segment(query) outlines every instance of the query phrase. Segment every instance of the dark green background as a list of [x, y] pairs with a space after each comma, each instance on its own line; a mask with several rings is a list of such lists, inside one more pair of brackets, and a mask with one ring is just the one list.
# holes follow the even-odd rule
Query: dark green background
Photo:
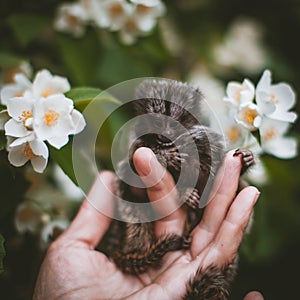
[[[163, 44], [161, 34], [157, 28], [149, 37], [139, 39], [137, 43], [128, 47], [121, 44], [116, 35], [103, 30], [97, 31], [89, 27], [86, 36], [75, 40], [71, 36], [55, 32], [52, 27], [55, 10], [60, 1], [48, 0], [33, 0], [21, 1], [11, 0], [0, 2], [0, 66], [2, 73], [20, 59], [27, 59], [36, 70], [47, 68], [53, 73], [65, 76], [70, 80], [72, 86], [93, 86], [103, 89], [121, 81], [142, 76], [161, 76], [168, 70], [175, 74], [178, 79], [185, 80], [191, 68], [200, 58], [212, 71], [214, 76], [225, 83], [231, 80], [243, 80], [246, 76], [256, 83], [262, 72], [249, 74], [233, 68], [226, 72], [219, 70], [212, 59], [212, 43], [221, 39], [232, 22], [238, 17], [250, 17], [262, 24], [264, 37], [263, 41], [268, 53], [266, 65], [272, 72], [276, 82], [283, 81], [290, 82], [299, 96], [300, 89], [300, 2], [295, 0], [254, 0], [250, 1], [232, 0], [207, 0], [199, 1], [199, 5], [189, 8], [195, 1], [165, 1], [168, 11], [167, 17], [173, 22], [177, 32], [185, 42], [186, 48], [176, 56], [172, 55]], [[300, 168], [300, 158], [286, 161], [267, 156], [263, 158], [270, 175], [270, 182], [261, 188], [261, 198], [256, 207], [254, 227], [250, 236], [246, 237], [240, 252], [240, 271], [233, 289], [232, 299], [241, 299], [248, 290], [259, 289], [267, 299], [297, 299], [299, 294], [300, 244], [299, 238], [300, 228], [300, 188], [299, 184]], [[33, 286], [43, 254], [39, 249], [36, 237], [28, 235], [22, 237], [16, 233], [13, 225], [14, 211], [17, 204], [23, 201], [23, 195], [28, 186], [22, 169], [16, 169], [8, 164], [5, 151], [0, 151], [0, 232], [5, 238], [6, 256], [4, 262], [5, 271], [0, 275], [0, 299], [24, 300], [31, 298]], [[292, 134], [298, 138], [300, 127], [299, 122], [292, 128]], [[299, 103], [295, 110], [300, 113]]]

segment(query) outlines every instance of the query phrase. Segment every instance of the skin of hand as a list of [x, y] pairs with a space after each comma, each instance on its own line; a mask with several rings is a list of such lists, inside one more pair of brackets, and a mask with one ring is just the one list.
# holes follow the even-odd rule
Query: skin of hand
[[[218, 173], [210, 201], [205, 210], [202, 220], [192, 233], [192, 243], [190, 251], [181, 251], [171, 252], [165, 255], [162, 267], [158, 270], [150, 269], [147, 273], [136, 276], [123, 274], [108, 257], [95, 249], [103, 237], [109, 226], [111, 219], [93, 207], [93, 201], [99, 203], [99, 198], [105, 210], [113, 212], [113, 184], [115, 176], [112, 172], [105, 171], [100, 173], [78, 213], [68, 229], [53, 242], [48, 250], [38, 276], [33, 296], [33, 300], [108, 299], [142, 299], [173, 300], [180, 299], [185, 293], [185, 287], [187, 282], [195, 273], [199, 266], [206, 267], [213, 263], [220, 266], [230, 263], [236, 255], [244, 233], [256, 202], [259, 196], [259, 191], [254, 187], [249, 186], [236, 195], [241, 167], [241, 161], [239, 157], [234, 157], [232, 151], [226, 155], [223, 165]], [[159, 163], [150, 149], [140, 148], [134, 153], [134, 163], [137, 171], [147, 186], [151, 185], [147, 190], [149, 198], [156, 209], [163, 213], [167, 206], [175, 205], [178, 195], [173, 178]], [[185, 219], [185, 209], [181, 207], [165, 217], [155, 222], [155, 232], [158, 236], [165, 233], [182, 233]], [[258, 292], [250, 292], [243, 300], [263, 300], [262, 295]], [[156, 207], [155, 201], [165, 197], [164, 203]]]

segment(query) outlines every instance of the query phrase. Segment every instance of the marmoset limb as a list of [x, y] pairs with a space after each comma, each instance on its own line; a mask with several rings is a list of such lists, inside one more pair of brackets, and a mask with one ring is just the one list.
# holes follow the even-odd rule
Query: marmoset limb
[[[125, 222], [118, 222], [114, 224], [117, 237], [113, 246], [114, 251], [112, 257], [116, 264], [126, 273], [135, 274], [142, 273], [151, 268], [160, 267], [163, 256], [168, 252], [190, 247], [190, 234], [193, 229], [200, 221], [216, 174], [223, 160], [225, 153], [222, 136], [206, 126], [201, 115], [201, 104], [203, 100], [201, 92], [186, 84], [175, 81], [160, 79], [162, 80], [145, 80], [138, 88], [136, 92], [137, 100], [133, 101], [133, 107], [136, 116], [145, 116], [136, 125], [132, 133], [133, 143], [130, 150], [129, 161], [124, 160], [120, 165], [119, 174], [122, 178], [126, 178], [126, 182], [121, 179], [117, 181], [118, 196], [125, 200], [119, 203], [117, 209], [119, 214]], [[187, 209], [187, 219], [183, 236], [175, 235], [164, 235], [156, 239], [152, 222], [144, 222], [156, 214], [150, 206], [143, 210], [138, 206], [127, 206], [126, 201], [138, 203], [150, 203], [145, 188], [136, 187], [135, 182], [130, 182], [131, 174], [134, 169], [133, 154], [139, 147], [148, 147], [153, 151], [159, 161], [172, 175], [176, 183], [179, 194], [179, 203], [185, 205]], [[199, 269], [194, 278], [191, 279], [187, 287], [187, 293], [184, 299], [228, 299], [230, 283], [233, 279], [237, 262], [233, 262], [222, 270], [213, 265], [206, 270]], [[242, 173], [255, 162], [252, 154], [249, 150], [238, 149], [234, 155], [241, 155], [243, 163]]]

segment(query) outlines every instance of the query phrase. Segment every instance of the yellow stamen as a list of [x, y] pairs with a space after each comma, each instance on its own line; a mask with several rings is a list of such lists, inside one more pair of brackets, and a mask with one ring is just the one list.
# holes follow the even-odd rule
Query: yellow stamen
[[51, 88], [47, 88], [49, 89], [45, 89], [42, 93], [41, 96], [45, 98], [52, 94], [53, 94], [53, 90]]
[[235, 142], [239, 139], [241, 135], [240, 132], [237, 127], [231, 127], [227, 132], [227, 137], [228, 137], [230, 141]]
[[137, 7], [137, 12], [143, 14], [148, 14], [151, 10], [153, 8], [140, 4], [138, 4]]
[[13, 95], [16, 97], [22, 97], [24, 94], [24, 92], [18, 92]]
[[112, 4], [109, 8], [109, 12], [111, 16], [116, 17], [121, 16], [124, 12], [124, 10], [121, 4], [119, 3], [116, 3]]
[[269, 129], [267, 132], [266, 132], [264, 136], [264, 140], [267, 141], [274, 138], [276, 136], [276, 132], [274, 128]]
[[239, 88], [235, 93], [234, 95], [234, 99], [237, 100], [235, 101], [239, 103], [240, 102], [241, 94], [242, 90], [243, 92], [243, 88]]
[[25, 146], [22, 152], [22, 155], [26, 157], [29, 161], [30, 160], [33, 158], [39, 157], [35, 154], [34, 154], [28, 142], [26, 142]]
[[25, 124], [28, 119], [31, 118], [32, 118], [32, 113], [28, 110], [24, 110], [23, 109], [22, 114], [23, 115], [19, 116], [19, 120], [23, 122], [24, 126], [26, 126]]
[[138, 27], [137, 26], [136, 22], [132, 19], [130, 19], [126, 22], [126, 26], [128, 30], [132, 31], [136, 31]]
[[270, 100], [276, 104], [278, 104], [279, 101], [278, 100], [275, 96], [276, 95], [272, 94], [270, 96]]
[[49, 109], [45, 114], [45, 124], [48, 126], [53, 126], [57, 124], [59, 116], [59, 113], [53, 110]]
[[245, 111], [243, 117], [244, 121], [250, 124], [254, 124], [253, 123], [258, 114], [255, 110], [251, 109], [249, 109]]

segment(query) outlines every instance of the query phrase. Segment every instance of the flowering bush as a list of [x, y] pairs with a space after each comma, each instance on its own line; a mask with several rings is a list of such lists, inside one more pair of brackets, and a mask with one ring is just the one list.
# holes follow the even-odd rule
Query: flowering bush
[[149, 34], [156, 24], [156, 19], [165, 13], [165, 7], [160, 0], [130, 0], [130, 2], [123, 0], [100, 1], [94, 0], [81, 0], [71, 4], [63, 4], [59, 7], [57, 17], [54, 23], [54, 26], [56, 30], [72, 34], [76, 37], [80, 37], [84, 34], [85, 30], [84, 26], [87, 24], [92, 24], [93, 26], [119, 32], [120, 38], [124, 44], [130, 44], [134, 43], [137, 37]]
[[251, 143], [259, 143], [263, 151], [279, 158], [292, 158], [296, 156], [297, 152], [297, 143], [295, 138], [284, 136], [290, 127], [290, 124], [296, 122], [297, 114], [289, 111], [295, 104], [295, 94], [290, 86], [285, 83], [271, 84], [271, 74], [269, 70], [265, 70], [255, 90], [255, 88], [252, 82], [246, 79], [241, 83], [235, 82], [231, 82], [227, 85], [225, 101], [227, 105], [227, 118], [222, 119], [226, 125], [225, 133], [228, 139], [230, 146], [237, 146], [239, 140], [241, 148], [246, 140], [249, 140], [249, 134], [259, 132], [258, 140], [252, 138]]
[[[101, 90], [131, 78], [146, 77], [165, 77], [190, 82], [201, 90], [207, 100], [207, 107], [203, 107], [203, 117], [214, 130], [220, 130], [226, 138], [227, 149], [242, 147], [249, 148], [255, 153], [256, 165], [245, 174], [250, 182], [259, 186], [262, 192], [261, 201], [257, 204], [252, 232], [242, 245], [240, 279], [242, 284], [234, 288], [233, 298], [241, 299], [243, 291], [236, 291], [249, 282], [249, 274], [255, 273], [256, 286], [271, 286], [266, 297], [273, 299], [294, 299], [291, 276], [277, 276], [295, 265], [300, 246], [296, 238], [299, 226], [299, 181], [300, 159], [297, 155], [297, 141], [299, 137], [299, 125], [296, 121], [299, 108], [295, 95], [299, 89], [300, 66], [298, 56], [300, 48], [294, 37], [298, 35], [299, 19], [298, 12], [290, 2], [283, 6], [272, 2], [272, 17], [268, 18], [271, 3], [255, 1], [246, 7], [234, 0], [186, 1], [154, 0], [74, 0], [61, 4], [57, 1], [45, 0], [42, 5], [33, 0], [27, 0], [15, 5], [15, 1], [4, 1], [1, 7], [2, 18], [0, 29], [2, 40], [0, 48], [0, 171], [1, 193], [0, 225], [0, 273], [5, 250], [8, 254], [4, 260], [4, 275], [0, 279], [0, 298], [29, 300], [39, 263], [35, 259], [69, 223], [83, 198], [83, 193], [77, 184], [72, 156], [74, 149], [86, 176], [91, 177], [101, 169], [113, 169], [110, 157], [113, 137], [125, 121], [124, 115], [119, 111], [104, 125], [97, 137], [95, 154], [98, 165], [94, 169], [91, 161], [84, 151], [90, 145], [82, 138], [90, 129], [90, 124], [105, 116], [106, 109], [116, 104], [107, 95], [98, 99]], [[97, 97], [97, 120], [89, 119], [83, 110]], [[284, 258], [282, 266], [278, 263], [279, 255]], [[270, 70], [279, 83], [273, 83]], [[282, 79], [294, 84], [292, 89], [288, 83], [281, 83]], [[118, 145], [121, 151], [124, 142], [121, 138]], [[274, 284], [278, 278], [282, 279], [278, 285]]]
[[7, 106], [7, 110], [1, 112], [1, 117], [9, 120], [2, 121], [4, 130], [8, 140], [7, 149], [9, 153], [8, 158], [11, 164], [18, 167], [23, 165], [29, 160], [33, 166], [34, 170], [40, 173], [44, 171], [47, 164], [49, 152], [44, 140], [56, 148], [59, 149], [68, 143], [70, 134], [76, 134], [83, 130], [85, 123], [83, 116], [74, 108], [72, 100], [66, 97], [63, 93], [67, 92], [70, 88], [69, 82], [64, 78], [58, 76], [54, 76], [47, 70], [43, 70], [37, 73], [32, 83], [21, 73], [16, 74], [14, 78], [15, 82], [4, 86], [1, 91], [1, 103]]

